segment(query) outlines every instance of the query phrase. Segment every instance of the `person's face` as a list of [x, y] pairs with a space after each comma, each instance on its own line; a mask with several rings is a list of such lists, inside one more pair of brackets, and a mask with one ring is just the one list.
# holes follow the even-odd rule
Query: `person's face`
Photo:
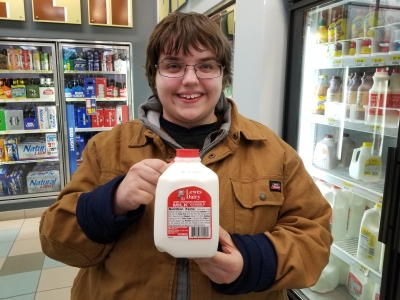
[[[223, 74], [219, 77], [210, 79], [198, 78], [195, 73], [193, 66], [187, 66], [186, 74], [180, 78], [170, 78], [161, 76], [157, 69], [156, 78], [156, 86], [159, 98], [163, 106], [163, 116], [166, 120], [184, 127], [189, 128], [205, 124], [209, 124], [217, 121], [214, 110], [222, 91]], [[174, 61], [192, 65], [201, 62], [213, 62], [220, 63], [215, 60], [215, 56], [210, 50], [197, 51], [190, 46], [190, 54], [185, 56], [182, 50], [176, 55], [166, 55], [162, 53], [159, 58], [158, 63], [165, 61]]]

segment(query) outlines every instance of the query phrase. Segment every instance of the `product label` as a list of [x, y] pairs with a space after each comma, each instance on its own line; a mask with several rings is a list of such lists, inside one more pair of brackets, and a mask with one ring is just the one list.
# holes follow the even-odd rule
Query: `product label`
[[376, 248], [377, 237], [366, 228], [362, 226], [360, 233], [360, 242], [358, 250], [358, 254], [363, 257], [369, 259], [373, 261], [375, 257], [374, 256], [375, 246]]
[[187, 187], [183, 187], [172, 192], [168, 197], [167, 220], [167, 236], [171, 239], [211, 239], [211, 231], [212, 227], [211, 220], [212, 215], [211, 196], [204, 190], [195, 186], [189, 186]]
[[366, 160], [364, 168], [364, 175], [367, 176], [378, 176], [379, 174], [381, 163], [381, 161], [377, 158], [371, 158], [367, 160]]
[[317, 109], [320, 110], [324, 110], [325, 108], [325, 106], [326, 96], [322, 95], [323, 96], [318, 96], [317, 99]]
[[328, 93], [326, 98], [327, 102], [341, 102], [342, 100], [342, 93]]
[[400, 93], [393, 93], [392, 96], [392, 104], [394, 108], [400, 108]]
[[362, 285], [360, 281], [359, 281], [353, 273], [349, 272], [348, 281], [348, 290], [351, 295], [360, 297], [362, 294]]
[[379, 108], [386, 107], [392, 107], [392, 103], [391, 96], [390, 94], [381, 93], [383, 94], [377, 93], [371, 93], [369, 97], [369, 106], [375, 108], [370, 108], [369, 110], [369, 114], [372, 115], [383, 115], [383, 109], [377, 109], [374, 107], [381, 107]]

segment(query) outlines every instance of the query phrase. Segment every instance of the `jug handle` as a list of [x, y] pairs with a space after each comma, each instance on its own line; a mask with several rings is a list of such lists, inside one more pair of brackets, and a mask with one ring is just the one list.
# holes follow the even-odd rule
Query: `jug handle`
[[351, 162], [355, 163], [357, 161], [356, 157], [357, 159], [357, 155], [361, 150], [361, 148], [358, 148], [354, 149]]

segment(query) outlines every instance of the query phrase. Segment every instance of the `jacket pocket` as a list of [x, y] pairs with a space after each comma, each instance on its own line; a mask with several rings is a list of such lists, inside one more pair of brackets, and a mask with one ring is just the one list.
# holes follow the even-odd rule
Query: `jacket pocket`
[[272, 177], [262, 177], [250, 179], [235, 178], [231, 178], [231, 181], [235, 198], [235, 232], [241, 234], [256, 234], [261, 232], [272, 231], [278, 219], [280, 208], [284, 202], [283, 189], [284, 189], [282, 177], [278, 176]]

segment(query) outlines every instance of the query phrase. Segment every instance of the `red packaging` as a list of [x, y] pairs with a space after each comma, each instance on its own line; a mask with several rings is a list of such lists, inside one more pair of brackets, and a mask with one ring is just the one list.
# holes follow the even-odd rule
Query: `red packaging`
[[104, 127], [112, 127], [116, 125], [117, 124], [116, 107], [114, 106], [106, 106], [108, 107], [104, 107]]
[[106, 84], [106, 78], [96, 78], [95, 82], [96, 86], [96, 97], [101, 98], [105, 98], [106, 96], [107, 85]]
[[104, 112], [103, 107], [99, 106], [98, 105], [97, 110], [95, 115], [91, 115], [92, 127], [103, 127], [104, 125]]

